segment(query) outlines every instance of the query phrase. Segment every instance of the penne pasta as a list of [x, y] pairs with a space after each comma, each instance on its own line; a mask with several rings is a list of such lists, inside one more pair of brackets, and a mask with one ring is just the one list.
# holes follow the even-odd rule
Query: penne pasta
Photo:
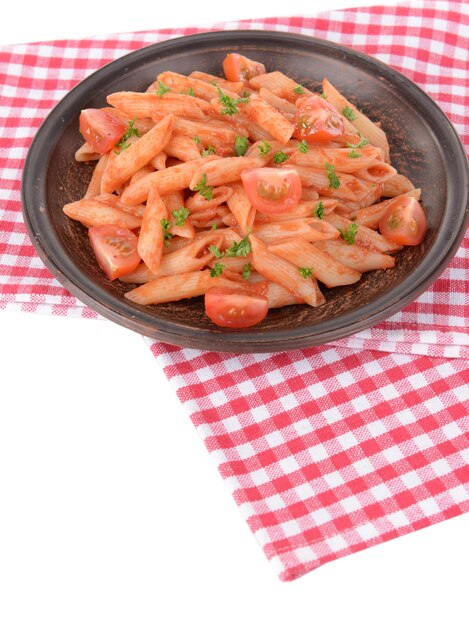
[[76, 161], [95, 161], [84, 197], [63, 207], [64, 214], [89, 228], [93, 250], [99, 255], [98, 245], [113, 239], [113, 257], [98, 261], [110, 280], [119, 279], [129, 290], [124, 297], [141, 307], [203, 296], [206, 314], [215, 325], [244, 328], [260, 322], [269, 309], [296, 304], [319, 307], [326, 302], [318, 284], [330, 289], [352, 285], [359, 291], [362, 272], [392, 270], [400, 258], [393, 255], [405, 245], [419, 245], [427, 229], [424, 210], [420, 205], [421, 190], [390, 164], [388, 139], [380, 124], [372, 122], [325, 77], [321, 97], [279, 70], [266, 72], [265, 65], [233, 52], [223, 62], [224, 77], [194, 69], [188, 76], [171, 71], [162, 71], [144, 92], [124, 91], [108, 94], [106, 107], [84, 110], [80, 115], [80, 128], [85, 141], [75, 153]]

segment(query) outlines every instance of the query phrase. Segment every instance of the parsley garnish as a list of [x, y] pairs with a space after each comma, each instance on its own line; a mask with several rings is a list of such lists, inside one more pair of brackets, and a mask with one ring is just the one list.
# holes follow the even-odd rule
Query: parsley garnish
[[251, 274], [252, 263], [248, 263], [244, 265], [242, 269], [242, 277], [244, 280], [248, 280]]
[[323, 91], [319, 94], [323, 99], [327, 99], [327, 96], [325, 92]]
[[193, 139], [194, 142], [197, 146], [200, 142], [200, 138], [198, 136], [194, 136]]
[[262, 141], [258, 146], [261, 156], [266, 156], [271, 150], [271, 145], [269, 142], [265, 141]]
[[338, 229], [341, 236], [346, 242], [349, 246], [350, 245], [354, 244], [356, 235], [358, 230], [358, 224], [356, 223], [352, 223], [346, 228], [348, 229]]
[[204, 173], [201, 178], [198, 184], [194, 188], [195, 191], [199, 191], [200, 195], [204, 197], [208, 201], [213, 198], [213, 187], [206, 184], [206, 174]]
[[222, 115], [233, 115], [238, 113], [237, 106], [241, 103], [245, 103], [249, 101], [249, 95], [239, 98], [232, 98], [224, 93], [219, 87], [217, 87], [219, 94], [219, 100], [223, 106], [221, 112]]
[[313, 271], [312, 268], [305, 268], [299, 267], [298, 270], [301, 276], [306, 279], [307, 278], [310, 276], [312, 276]]
[[300, 95], [305, 93], [305, 91], [304, 87], [300, 84], [298, 84], [293, 90], [295, 94], [296, 94]]
[[235, 152], [237, 156], [244, 156], [246, 153], [248, 149], [249, 145], [248, 139], [246, 137], [242, 136], [237, 136], [235, 140]]
[[309, 149], [309, 147], [306, 141], [306, 140], [303, 139], [300, 143], [297, 144], [297, 147], [299, 151], [303, 153], [307, 153]]
[[170, 88], [165, 85], [165, 84], [158, 80], [158, 83], [159, 87], [157, 91], [157, 95], [161, 97], [162, 96], [166, 93], [170, 91]]
[[[355, 149], [359, 149], [370, 143], [369, 139], [363, 138], [360, 142], [356, 144], [348, 143], [346, 144], [348, 148]], [[361, 139], [361, 135], [359, 132], [358, 135]]]
[[210, 276], [213, 278], [221, 276], [225, 267], [223, 264], [216, 262], [213, 267], [210, 271]]
[[186, 93], [186, 94], [190, 96], [195, 97], [195, 93], [192, 87], [189, 87]]
[[[120, 151], [122, 151], [129, 147], [128, 139], [133, 136], [140, 138], [141, 134], [138, 128], [133, 128], [136, 121], [136, 117], [128, 122], [128, 128], [124, 133], [119, 143], [116, 144], [116, 148], [119, 148]], [[118, 153], [117, 151], [114, 152]]]
[[215, 258], [219, 259], [223, 257], [224, 255], [224, 253], [220, 251], [220, 249], [216, 246], [212, 244], [208, 246], [209, 251], [212, 253]]
[[177, 210], [172, 210], [171, 213], [175, 219], [175, 225], [179, 227], [185, 226], [184, 225], [187, 218], [190, 214], [190, 211], [184, 206]]
[[338, 189], [340, 186], [340, 181], [335, 172], [335, 170], [334, 166], [326, 162], [325, 166], [327, 171], [327, 175], [329, 180], [329, 188], [332, 189]]
[[351, 121], [355, 120], [357, 116], [356, 115], [352, 108], [348, 106], [345, 106], [342, 111], [342, 114], [350, 121]]
[[363, 155], [354, 149], [353, 149], [348, 153], [348, 157], [351, 158], [358, 158], [362, 156]]
[[278, 151], [280, 152], [275, 153], [273, 157], [273, 159], [274, 163], [278, 164], [282, 163], [288, 159], [289, 157], [287, 154], [282, 151]]
[[215, 222], [213, 225], [212, 223], [211, 230], [217, 230], [218, 228], [218, 226]]
[[160, 221], [162, 227], [163, 233], [163, 237], [164, 245], [169, 247], [170, 243], [171, 238], [172, 240], [173, 234], [169, 232], [169, 229], [171, 225], [170, 221], [163, 218]]
[[244, 257], [248, 255], [251, 251], [251, 245], [248, 239], [248, 235], [246, 235], [239, 243], [233, 242], [230, 248], [226, 249], [225, 253], [227, 257]]
[[201, 153], [201, 156], [208, 156], [212, 154], [215, 154], [215, 149], [213, 146], [209, 146], [206, 150], [205, 148]]
[[313, 213], [313, 216], [323, 220], [325, 212], [323, 201], [319, 201]]

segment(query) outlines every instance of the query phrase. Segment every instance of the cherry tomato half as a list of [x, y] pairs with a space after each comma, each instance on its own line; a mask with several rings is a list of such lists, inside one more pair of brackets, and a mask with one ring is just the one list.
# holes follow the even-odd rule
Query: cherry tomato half
[[241, 172], [241, 177], [244, 189], [249, 200], [255, 209], [266, 214], [275, 214], [288, 212], [297, 205], [301, 198], [302, 188], [300, 176], [293, 168], [260, 167], [262, 168], [256, 168], [248, 169]]
[[109, 112], [98, 109], [86, 109], [81, 111], [79, 123], [79, 127], [81, 134], [94, 151], [100, 154], [104, 154], [113, 148], [119, 142], [126, 130], [126, 124], [116, 116]]
[[293, 135], [298, 139], [323, 143], [328, 142], [344, 134], [345, 130], [343, 122], [341, 117], [337, 110], [325, 99], [318, 95], [312, 96], [301, 96], [296, 102], [297, 112], [294, 119], [295, 129]]
[[212, 322], [219, 326], [231, 328], [246, 328], [255, 325], [264, 319], [268, 311], [268, 304], [267, 297], [253, 290], [220, 287], [215, 287], [208, 290], [205, 295], [205, 312]]
[[230, 53], [225, 58], [223, 62], [223, 69], [226, 79], [230, 81], [245, 81], [249, 80], [255, 76], [266, 73], [265, 67], [262, 63], [256, 62], [246, 57], [236, 53]]
[[427, 222], [424, 210], [416, 199], [409, 197], [398, 198], [390, 204], [386, 212], [379, 223], [379, 229], [382, 235], [388, 239], [399, 245], [405, 245], [414, 246], [420, 244], [423, 240], [427, 231]]
[[112, 224], [93, 227], [89, 229], [90, 242], [99, 265], [111, 281], [132, 271], [137, 267], [140, 262], [140, 257], [137, 251], [138, 240], [134, 233], [127, 229]]

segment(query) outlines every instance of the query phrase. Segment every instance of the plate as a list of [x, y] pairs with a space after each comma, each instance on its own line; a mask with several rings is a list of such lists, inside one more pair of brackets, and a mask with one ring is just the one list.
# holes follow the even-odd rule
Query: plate
[[[149, 46], [120, 58], [94, 73], [69, 92], [47, 117], [33, 141], [26, 160], [22, 183], [23, 212], [30, 237], [40, 257], [65, 288], [80, 300], [105, 317], [139, 333], [174, 345], [225, 352], [273, 352], [322, 344], [348, 336], [377, 324], [400, 310], [424, 292], [444, 270], [459, 248], [468, 220], [468, 172], [465, 152], [453, 127], [441, 110], [421, 89], [392, 68], [364, 54], [327, 41], [294, 34], [264, 31], [223, 31], [186, 36]], [[423, 244], [402, 250], [394, 269], [365, 273], [359, 284], [323, 290], [327, 303], [319, 308], [297, 305], [271, 310], [263, 322], [247, 330], [237, 331], [217, 327], [205, 316], [202, 298], [144, 307], [129, 302], [123, 297], [129, 286], [116, 281], [110, 283], [97, 266], [89, 244], [86, 228], [63, 215], [62, 206], [83, 196], [93, 167], [75, 162], [74, 153], [83, 141], [77, 128], [80, 109], [105, 106], [107, 94], [120, 90], [143, 91], [164, 69], [186, 74], [196, 70], [220, 75], [223, 58], [229, 52], [239, 52], [266, 65], [267, 71], [280, 70], [308, 88], [317, 90], [325, 76], [373, 120], [380, 120], [390, 141], [392, 164], [423, 190], [422, 201], [427, 213], [429, 230]]]

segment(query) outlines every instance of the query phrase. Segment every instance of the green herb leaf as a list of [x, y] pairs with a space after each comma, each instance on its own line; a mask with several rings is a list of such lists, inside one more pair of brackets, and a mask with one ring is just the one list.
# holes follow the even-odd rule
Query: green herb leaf
[[251, 251], [251, 245], [248, 238], [247, 234], [239, 243], [233, 242], [230, 248], [226, 249], [225, 254], [228, 257], [244, 257], [248, 255]]
[[216, 262], [212, 269], [210, 271], [210, 276], [213, 278], [221, 276], [225, 267], [223, 264]]
[[354, 149], [353, 149], [348, 153], [348, 157], [351, 158], [358, 158], [362, 156], [363, 155]]
[[163, 239], [165, 247], [170, 245], [170, 240], [172, 239], [173, 235], [173, 234], [169, 232], [169, 228], [171, 227], [171, 223], [170, 221], [163, 218], [160, 221], [162, 227], [163, 233]]
[[270, 152], [272, 148], [270, 143], [266, 141], [262, 141], [258, 146], [261, 156], [265, 156]]
[[[364, 138], [359, 142], [356, 144], [348, 143], [346, 144], [348, 148], [355, 149], [359, 149], [370, 143], [369, 139]], [[359, 132], [358, 135], [361, 139], [361, 134]]]
[[278, 152], [273, 155], [273, 159], [274, 163], [278, 164], [282, 163], [288, 159], [289, 157], [285, 152], [281, 151]]
[[305, 91], [304, 87], [300, 84], [298, 84], [293, 90], [295, 94], [296, 94], [300, 95], [305, 93]]
[[358, 224], [356, 223], [352, 223], [346, 228], [348, 229], [338, 229], [341, 236], [346, 242], [347, 244], [351, 245], [355, 243], [355, 239], [358, 229]]
[[184, 225], [187, 218], [190, 214], [190, 211], [184, 206], [177, 210], [172, 210], [171, 213], [175, 219], [175, 225], [179, 227], [185, 226]]
[[159, 87], [157, 91], [157, 95], [161, 97], [162, 96], [166, 93], [170, 91], [170, 88], [165, 85], [165, 84], [158, 80], [158, 85]]
[[307, 153], [309, 149], [309, 147], [306, 141], [304, 139], [299, 143], [297, 145], [298, 150], [302, 153]]
[[357, 117], [354, 111], [351, 107], [347, 106], [345, 106], [342, 111], [342, 114], [350, 121], [352, 121], [356, 119]]
[[332, 189], [339, 189], [340, 185], [340, 181], [335, 172], [335, 170], [334, 166], [328, 163], [325, 164], [325, 165], [329, 181], [329, 188]]
[[244, 280], [248, 280], [251, 274], [252, 263], [248, 263], [244, 265], [242, 269], [242, 277]]
[[194, 188], [194, 190], [199, 192], [207, 201], [211, 200], [213, 197], [213, 187], [206, 184], [206, 174], [204, 173], [201, 178], [198, 184]]
[[212, 154], [216, 154], [215, 149], [213, 146], [208, 146], [208, 148], [203, 150], [202, 149], [201, 156], [208, 156]]
[[325, 92], [323, 91], [319, 94], [323, 99], [327, 99], [327, 96]]
[[235, 152], [237, 156], [244, 156], [246, 153], [249, 147], [249, 142], [247, 138], [243, 136], [237, 136], [235, 140]]
[[[136, 117], [128, 122], [128, 127], [124, 133], [119, 143], [116, 144], [116, 148], [122, 151], [129, 147], [128, 139], [133, 136], [140, 137], [141, 135], [139, 129], [134, 127], [136, 121]], [[118, 153], [117, 149], [115, 152]]]
[[215, 222], [213, 225], [212, 223], [211, 230], [217, 230], [218, 228], [218, 226]]
[[312, 276], [313, 272], [312, 268], [307, 268], [299, 267], [298, 270], [301, 276], [306, 279], [307, 278], [311, 276]]
[[323, 201], [319, 201], [313, 213], [313, 216], [323, 220], [325, 212]]
[[219, 87], [217, 87], [219, 94], [219, 100], [223, 106], [221, 112], [222, 115], [233, 115], [239, 112], [237, 107], [241, 103], [245, 103], [249, 101], [249, 95], [239, 98], [232, 98], [224, 93]]
[[223, 257], [224, 255], [224, 253], [220, 251], [220, 249], [216, 246], [212, 244], [208, 246], [209, 251], [212, 253], [215, 258], [219, 259]]
[[197, 136], [195, 136], [194, 135], [193, 140], [196, 145], [200, 144], [200, 138]]
[[195, 93], [192, 87], [189, 87], [186, 93], [190, 96], [195, 97]]

